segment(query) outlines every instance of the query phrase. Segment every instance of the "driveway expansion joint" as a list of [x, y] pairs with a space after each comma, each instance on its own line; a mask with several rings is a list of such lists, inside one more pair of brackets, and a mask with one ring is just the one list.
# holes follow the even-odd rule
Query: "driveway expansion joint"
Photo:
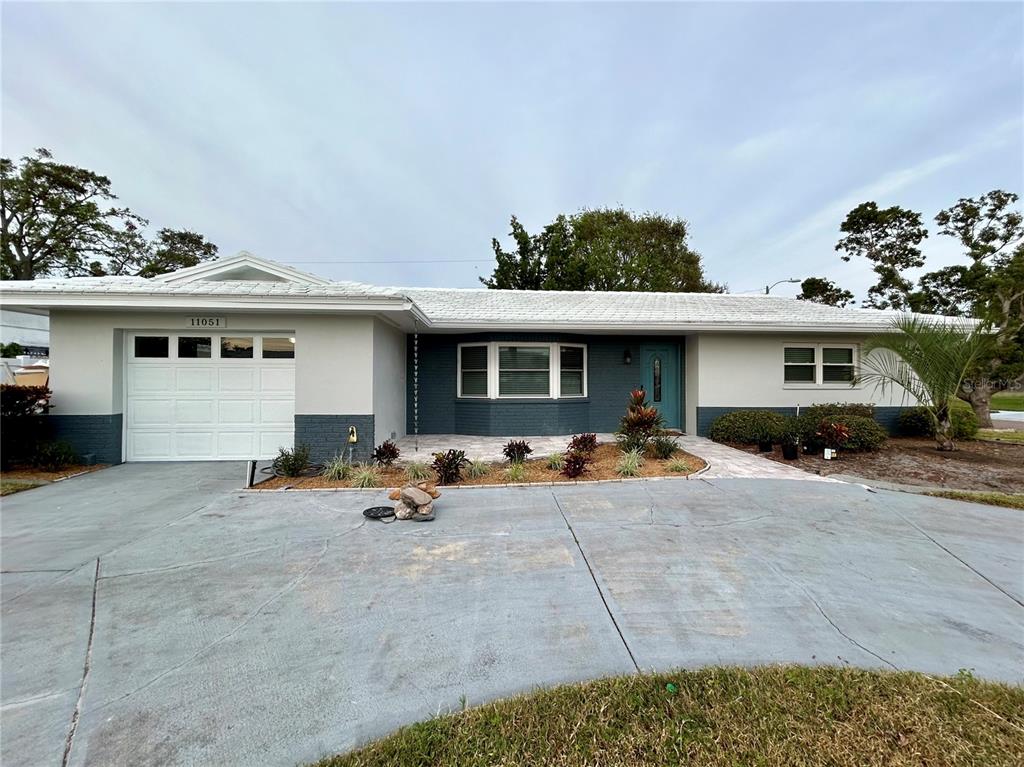
[[95, 632], [98, 586], [100, 578], [100, 558], [97, 556], [96, 560], [92, 591], [90, 622], [82, 678], [68, 733], [62, 758], [62, 767], [68, 766], [76, 732], [80, 717], [91, 666], [93, 648]]
[[564, 512], [554, 492], [551, 493], [556, 506], [566, 526], [569, 531], [586, 566], [604, 607], [637, 673], [642, 672], [633, 652], [628, 643], [611, 609], [589, 561], [572, 526]]

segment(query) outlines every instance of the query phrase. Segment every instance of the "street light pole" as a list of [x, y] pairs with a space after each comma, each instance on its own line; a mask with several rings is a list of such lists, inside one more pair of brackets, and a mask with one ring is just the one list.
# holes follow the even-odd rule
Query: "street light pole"
[[799, 283], [801, 280], [794, 278], [780, 280], [772, 284], [765, 287], [765, 295], [769, 295], [771, 289], [780, 284], [787, 283]]

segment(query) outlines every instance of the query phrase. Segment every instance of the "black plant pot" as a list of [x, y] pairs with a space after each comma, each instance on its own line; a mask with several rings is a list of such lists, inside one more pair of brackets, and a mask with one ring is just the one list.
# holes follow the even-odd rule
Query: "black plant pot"
[[763, 440], [758, 442], [758, 446], [759, 452], [771, 452], [773, 448], [773, 444], [771, 440]]
[[794, 444], [782, 444], [782, 455], [785, 460], [796, 460], [798, 457], [798, 446]]

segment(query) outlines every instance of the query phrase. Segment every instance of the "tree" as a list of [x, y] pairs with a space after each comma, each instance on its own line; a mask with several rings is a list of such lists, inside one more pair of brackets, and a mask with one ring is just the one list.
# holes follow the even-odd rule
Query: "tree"
[[893, 321], [894, 332], [873, 337], [865, 343], [860, 369], [853, 385], [873, 383], [884, 392], [892, 387], [902, 389], [926, 409], [933, 421], [938, 450], [954, 450], [950, 409], [970, 372], [988, 352], [992, 339], [988, 334], [964, 322], [957, 323], [905, 315]]
[[491, 288], [557, 290], [653, 291], [678, 292], [722, 292], [723, 288], [705, 279], [700, 255], [690, 248], [688, 242], [688, 223], [657, 214], [636, 215], [619, 207], [615, 209], [584, 210], [570, 216], [560, 215], [537, 235], [530, 236], [516, 218], [512, 217], [512, 234], [517, 246], [515, 253], [505, 252], [496, 239], [492, 243], [498, 263], [490, 278], [481, 278], [481, 282]]
[[925, 261], [919, 246], [928, 235], [927, 229], [923, 226], [920, 214], [897, 206], [880, 209], [875, 202], [865, 202], [850, 211], [840, 228], [847, 235], [838, 241], [835, 249], [844, 253], [841, 258], [848, 262], [854, 257], [863, 257], [872, 263], [878, 281], [869, 290], [863, 305], [871, 308], [904, 310], [911, 308], [910, 295], [914, 284], [902, 274], [906, 270], [923, 266]]
[[833, 281], [823, 278], [811, 277], [804, 280], [801, 284], [801, 292], [797, 296], [797, 300], [805, 300], [841, 308], [845, 307], [853, 301], [854, 297], [850, 291], [840, 288]]
[[935, 219], [943, 235], [956, 238], [963, 247], [968, 263], [949, 266], [923, 275], [913, 301], [915, 310], [954, 315], [968, 315], [978, 318], [992, 335], [994, 341], [988, 353], [969, 374], [958, 396], [971, 405], [983, 427], [991, 427], [990, 399], [994, 393], [1024, 385], [1024, 215], [1014, 207], [1018, 200], [1017, 194], [994, 189], [979, 198], [961, 198], [955, 205], [938, 213]]
[[117, 200], [108, 178], [88, 170], [55, 161], [47, 149], [37, 149], [34, 155], [24, 157], [16, 163], [7, 158], [0, 159], [0, 220], [2, 224], [0, 275], [3, 279], [26, 280], [55, 273], [70, 276], [113, 274], [138, 274], [150, 276], [213, 258], [217, 247], [194, 232], [161, 229], [155, 241], [148, 241], [144, 232], [149, 222], [126, 208], [112, 205]]

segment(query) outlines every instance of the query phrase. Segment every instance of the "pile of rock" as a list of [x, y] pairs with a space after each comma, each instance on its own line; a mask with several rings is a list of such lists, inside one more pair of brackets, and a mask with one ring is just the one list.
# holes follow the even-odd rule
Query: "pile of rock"
[[395, 501], [395, 517], [400, 520], [429, 521], [434, 519], [433, 501], [441, 495], [435, 485], [427, 482], [422, 482], [414, 485], [410, 484], [398, 489], [393, 490], [389, 495], [389, 499]]

